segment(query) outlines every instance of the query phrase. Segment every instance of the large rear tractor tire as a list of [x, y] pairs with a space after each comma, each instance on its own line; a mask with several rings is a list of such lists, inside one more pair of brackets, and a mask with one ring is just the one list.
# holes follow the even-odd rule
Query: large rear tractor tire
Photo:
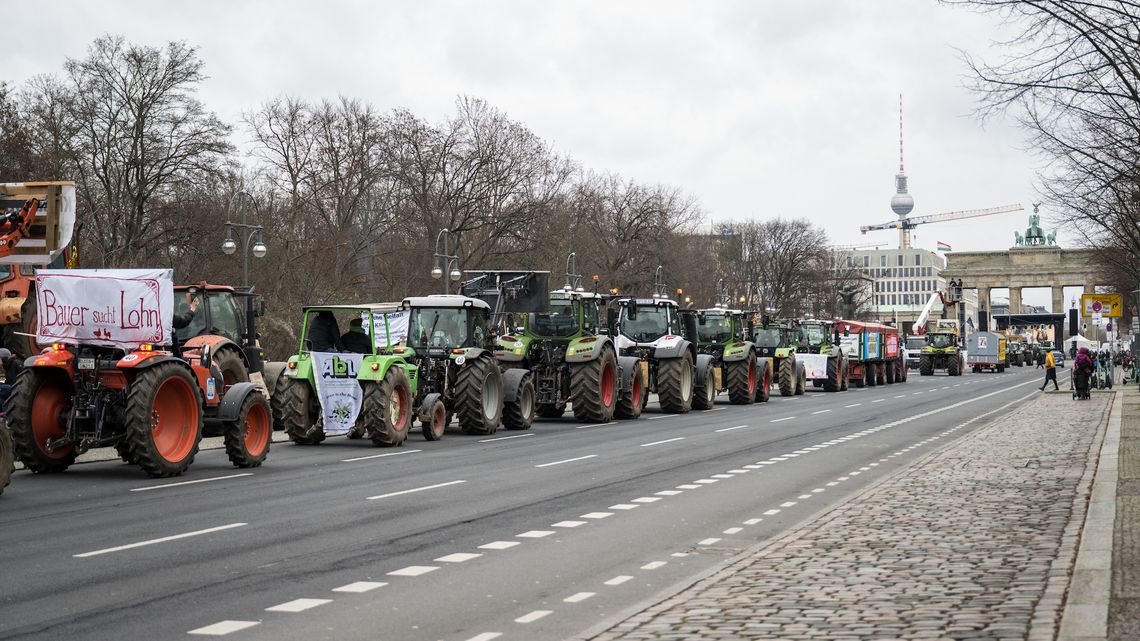
[[755, 353], [750, 351], [745, 360], [726, 364], [725, 369], [726, 386], [728, 390], [730, 402], [737, 405], [754, 403], [756, 397], [757, 373], [757, 363]]
[[455, 393], [456, 413], [460, 427], [465, 433], [485, 435], [494, 433], [502, 421], [504, 392], [501, 372], [496, 361], [491, 356], [481, 356], [471, 361], [467, 361], [460, 369], [456, 380]]
[[890, 385], [896, 383], [896, 365], [894, 361], [888, 361], [883, 365], [885, 374], [884, 379], [886, 384]]
[[596, 359], [582, 363], [570, 364], [570, 396], [573, 414], [577, 420], [594, 423], [606, 423], [613, 419], [618, 396], [618, 372], [616, 356], [611, 348], [603, 347], [602, 354]]
[[685, 413], [691, 410], [694, 393], [695, 372], [692, 354], [686, 350], [681, 357], [659, 360], [657, 370], [657, 390], [662, 410], [671, 413]]
[[249, 393], [243, 402], [237, 420], [226, 422], [223, 436], [227, 457], [237, 468], [250, 468], [260, 466], [266, 458], [271, 446], [272, 437], [271, 414], [270, 405], [261, 392], [256, 390]]
[[564, 401], [559, 403], [551, 404], [540, 404], [536, 406], [536, 413], [541, 418], [553, 419], [560, 418], [565, 414], [566, 404]]
[[319, 402], [314, 396], [314, 392], [309, 381], [282, 376], [278, 380], [270, 405], [274, 425], [284, 430], [296, 445], [317, 445], [326, 438], [319, 417]]
[[929, 376], [933, 375], [933, 360], [931, 356], [926, 354], [920, 355], [919, 370], [920, 376]]
[[218, 350], [212, 356], [213, 364], [218, 368], [223, 378], [224, 386], [222, 393], [234, 384], [250, 381], [249, 371], [242, 357], [236, 350], [231, 348]]
[[167, 362], [152, 366], [138, 373], [130, 388], [127, 400], [124, 439], [129, 443], [130, 451], [139, 466], [151, 477], [168, 477], [180, 475], [189, 467], [198, 451], [203, 429], [203, 411], [201, 394], [194, 376], [188, 368], [178, 363]]
[[794, 395], [796, 384], [796, 363], [791, 357], [786, 357], [779, 360], [777, 378], [781, 396], [787, 397]]
[[532, 376], [528, 375], [521, 380], [515, 394], [515, 401], [504, 402], [503, 419], [503, 426], [508, 430], [527, 430], [532, 426], [535, 416], [535, 399], [536, 395]]
[[36, 473], [51, 473], [64, 471], [76, 460], [77, 453], [73, 445], [64, 446], [49, 453], [44, 449], [47, 442], [64, 436], [66, 430], [64, 416], [71, 409], [73, 390], [72, 383], [62, 371], [30, 368], [22, 371], [17, 378], [7, 402], [5, 418], [12, 437], [14, 456], [28, 469]]
[[364, 396], [361, 408], [361, 418], [367, 427], [370, 439], [374, 445], [395, 447], [403, 444], [407, 437], [411, 426], [413, 412], [412, 407], [413, 398], [409, 381], [402, 368], [393, 364], [380, 382], [367, 382], [364, 387]]
[[7, 487], [14, 469], [15, 454], [11, 436], [7, 428], [0, 425], [0, 494], [2, 494], [5, 487]]
[[828, 357], [826, 365], [826, 378], [823, 382], [822, 386], [825, 392], [835, 392], [840, 391], [842, 384], [841, 378], [842, 374], [840, 366], [840, 357]]
[[615, 417], [619, 419], [638, 419], [644, 408], [647, 398], [646, 385], [640, 363], [636, 367], [630, 376], [630, 380], [619, 396], [618, 402], [615, 408]]

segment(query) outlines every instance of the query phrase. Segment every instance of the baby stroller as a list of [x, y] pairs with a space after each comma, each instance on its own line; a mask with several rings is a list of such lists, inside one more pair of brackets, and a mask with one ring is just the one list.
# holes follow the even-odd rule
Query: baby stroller
[[1075, 369], [1071, 377], [1072, 385], [1072, 398], [1075, 400], [1090, 400], [1090, 373], [1082, 369]]

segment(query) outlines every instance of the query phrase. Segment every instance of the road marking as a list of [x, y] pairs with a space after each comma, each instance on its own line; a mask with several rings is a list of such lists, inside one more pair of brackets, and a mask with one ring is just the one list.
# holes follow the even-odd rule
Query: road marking
[[711, 412], [716, 411], [720, 411], [726, 408], [721, 407], [723, 408], [715, 408], [707, 410], [705, 411]]
[[594, 458], [599, 455], [587, 455], [585, 456], [579, 457], [542, 464], [536, 465], [535, 464], [534, 468], [543, 468], [556, 465], [584, 460]]
[[662, 500], [661, 497], [652, 496], [654, 497], [641, 497], [631, 500], [631, 503], [637, 503], [646, 504], [656, 502]]
[[[516, 537], [521, 538], [541, 538], [552, 535], [556, 533], [555, 531], [543, 530], [533, 530], [525, 532], [516, 535]], [[440, 559], [436, 559], [437, 561]]]
[[877, 399], [870, 401], [873, 403], [883, 402], [886, 399]]
[[488, 439], [483, 439], [476, 442], [483, 443], [494, 442], [504, 440], [520, 438], [534, 436], [534, 433], [528, 433], [524, 434], [520, 434], [508, 436], [497, 437]]
[[676, 485], [677, 489], [688, 490], [699, 489], [702, 485], [688, 484], [684, 484], [677, 486]]
[[231, 633], [249, 628], [260, 624], [260, 621], [223, 620], [217, 623], [207, 626], [189, 631], [188, 634], [215, 636], [223, 636]]
[[332, 599], [324, 599], [302, 598], [291, 601], [266, 608], [265, 611], [272, 612], [279, 612], [298, 613], [332, 602]]
[[157, 544], [191, 537], [203, 535], [248, 525], [245, 523], [233, 523], [226, 525], [149, 540], [108, 548], [73, 555], [74, 558], [85, 558]]
[[656, 561], [645, 564], [639, 568], [645, 570], [654, 570], [664, 566], [668, 563], [664, 561]]
[[903, 398], [905, 397], [905, 393], [904, 395], [897, 395], [893, 397], [895, 398]]
[[134, 492], [138, 492], [182, 486], [202, 483], [229, 479], [241, 477], [252, 476], [253, 472], [247, 472], [217, 477], [172, 483], [134, 488], [128, 491]]
[[551, 527], [568, 528], [574, 528], [578, 527], [587, 523], [586, 521], [568, 520], [561, 521], [551, 524]]
[[550, 610], [536, 610], [514, 620], [517, 623], [527, 624], [536, 621], [545, 617], [554, 612]]
[[364, 593], [387, 585], [387, 583], [381, 582], [366, 582], [362, 581], [352, 583], [333, 589], [332, 592], [357, 593]]
[[720, 538], [708, 538], [701, 540], [696, 544], [704, 546], [709, 546], [719, 542], [723, 539]]
[[782, 508], [786, 508], [794, 506], [798, 503], [794, 501], [788, 501], [786, 502], [785, 502], [780, 505]]
[[616, 510], [631, 510], [641, 506], [634, 504], [618, 504], [607, 507], [607, 509]]
[[655, 493], [656, 495], [663, 496], [673, 496], [678, 495], [684, 493], [679, 490], [664, 490]]
[[495, 541], [493, 542], [478, 546], [479, 549], [502, 550], [510, 548], [521, 544], [516, 541]]
[[405, 490], [367, 497], [367, 500], [375, 500], [425, 491], [465, 483], [465, 480], [457, 480], [413, 489]]
[[849, 477], [847, 476], [837, 477], [838, 482], [839, 481], [844, 481], [849, 480]]
[[850, 404], [843, 407], [847, 408], [851, 408], [856, 407], [862, 405], [862, 403], [853, 403], [855, 404]]
[[831, 487], [838, 485], [838, 482], [834, 481], [826, 483], [826, 486]]
[[752, 518], [744, 521], [743, 522], [744, 525], [755, 525], [763, 521], [759, 518]]
[[[776, 423], [794, 419], [797, 417], [793, 416], [789, 416], [791, 417], [786, 417], [778, 419], [771, 420], [770, 423]], [[784, 460], [782, 459], [776, 459], [779, 460]]]
[[912, 395], [919, 395], [923, 393], [924, 392], [916, 392], [912, 393]]
[[642, 447], [647, 447], [652, 446], [674, 442], [684, 440], [684, 437], [678, 437], [669, 439], [639, 445]]
[[583, 515], [579, 518], [594, 519], [602, 519], [613, 515], [613, 513], [607, 512], [592, 512]]
[[733, 475], [729, 474], [715, 474], [710, 476], [712, 477], [710, 478], [722, 479], [726, 479], [733, 478]]
[[470, 638], [466, 641], [491, 641], [503, 635], [502, 633], [494, 632], [485, 632]]
[[729, 535], [735, 534], [740, 532], [744, 528], [738, 527], [733, 527], [726, 529], [721, 533]]
[[747, 469], [732, 469], [727, 471], [727, 473], [732, 474], [742, 474], [747, 473], [751, 470]]
[[381, 454], [371, 455], [340, 460], [342, 462], [352, 462], [395, 456], [417, 453], [423, 450], [404, 450], [406, 451], [392, 452]]
[[717, 479], [706, 478], [708, 479], [698, 479], [693, 483], [708, 485], [706, 484], [711, 484], [719, 482]]
[[765, 511], [763, 514], [767, 516], [771, 516], [779, 513], [782, 510], [776, 509], [772, 509]]
[[655, 420], [664, 418], [668, 418], [671, 416], [667, 415], [660, 415], [658, 416], [654, 416], [648, 417], [647, 416], [645, 420]]
[[633, 576], [625, 575], [619, 575], [604, 582], [605, 585], [611, 586], [615, 586], [620, 585], [634, 578]]
[[476, 553], [452, 553], [454, 554], [446, 555], [433, 560], [437, 562], [448, 563], [461, 563], [483, 556], [482, 554]]
[[390, 576], [403, 576], [414, 577], [424, 575], [440, 568], [437, 566], [418, 566], [414, 565], [390, 572], [386, 573]]
[[569, 603], [577, 603], [589, 599], [597, 594], [593, 592], [580, 592], [563, 599], [563, 601]]
[[861, 474], [861, 472], [859, 471], [854, 471], [849, 473], [850, 476], [857, 476]]
[[742, 466], [747, 469], [751, 469], [753, 470], [757, 469], [761, 469], [766, 466], [759, 464], [749, 464], [749, 465]]
[[749, 427], [749, 425], [739, 425], [737, 426], [715, 430], [713, 431], [717, 433], [732, 431]]
[[825, 491], [825, 489], [823, 488], [816, 488], [812, 490], [811, 491], [811, 492], [816, 493], [820, 493]]
[[831, 409], [823, 409], [825, 410], [820, 410], [813, 412], [812, 411], [812, 415], [816, 415], [824, 413], [827, 413], [831, 411]]
[[813, 498], [811, 494], [805, 494], [804, 495], [800, 495], [796, 498], [802, 500]]

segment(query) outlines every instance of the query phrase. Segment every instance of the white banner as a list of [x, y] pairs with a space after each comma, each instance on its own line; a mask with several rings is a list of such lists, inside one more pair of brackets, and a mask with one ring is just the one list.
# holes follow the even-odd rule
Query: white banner
[[171, 269], [41, 270], [37, 274], [36, 298], [38, 317], [36, 340], [43, 345], [57, 342], [131, 348], [144, 343], [166, 345], [171, 343], [174, 296]]
[[[409, 321], [409, 312], [405, 311], [384, 313], [374, 313], [374, 320], [376, 331], [374, 339], [377, 350], [381, 350], [398, 343], [407, 338]], [[368, 322], [367, 315], [362, 313], [362, 319], [366, 327]], [[388, 334], [385, 336], [385, 319], [387, 319]]]
[[357, 376], [364, 354], [311, 352], [318, 397], [321, 405], [325, 435], [344, 435], [357, 423], [363, 398], [363, 391], [357, 380]]
[[807, 379], [827, 379], [827, 356], [820, 354], [796, 353], [796, 360], [804, 364]]
[[847, 335], [841, 335], [840, 340], [840, 349], [847, 355], [859, 358], [859, 333], [850, 333]]

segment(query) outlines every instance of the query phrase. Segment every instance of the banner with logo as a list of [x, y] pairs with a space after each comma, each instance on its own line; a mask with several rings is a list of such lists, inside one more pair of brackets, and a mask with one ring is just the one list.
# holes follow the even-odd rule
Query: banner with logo
[[[385, 313], [377, 312], [373, 314], [373, 321], [375, 325], [375, 334], [374, 339], [377, 350], [383, 350], [406, 339], [408, 333], [409, 311], [398, 311]], [[366, 327], [368, 322], [367, 315], [363, 314], [363, 321]]]
[[863, 360], [875, 359], [879, 358], [879, 350], [880, 332], [867, 331], [863, 333], [863, 350], [861, 356]]
[[311, 352], [318, 397], [322, 411], [324, 431], [327, 435], [344, 435], [357, 423], [363, 399], [363, 391], [357, 379], [364, 354]]
[[37, 274], [36, 299], [38, 315], [36, 341], [44, 345], [57, 342], [129, 348], [145, 343], [164, 345], [171, 343], [174, 304], [173, 271], [169, 269], [41, 270]]
[[807, 379], [827, 379], [827, 356], [820, 354], [796, 353], [796, 360], [802, 362], [804, 365]]

